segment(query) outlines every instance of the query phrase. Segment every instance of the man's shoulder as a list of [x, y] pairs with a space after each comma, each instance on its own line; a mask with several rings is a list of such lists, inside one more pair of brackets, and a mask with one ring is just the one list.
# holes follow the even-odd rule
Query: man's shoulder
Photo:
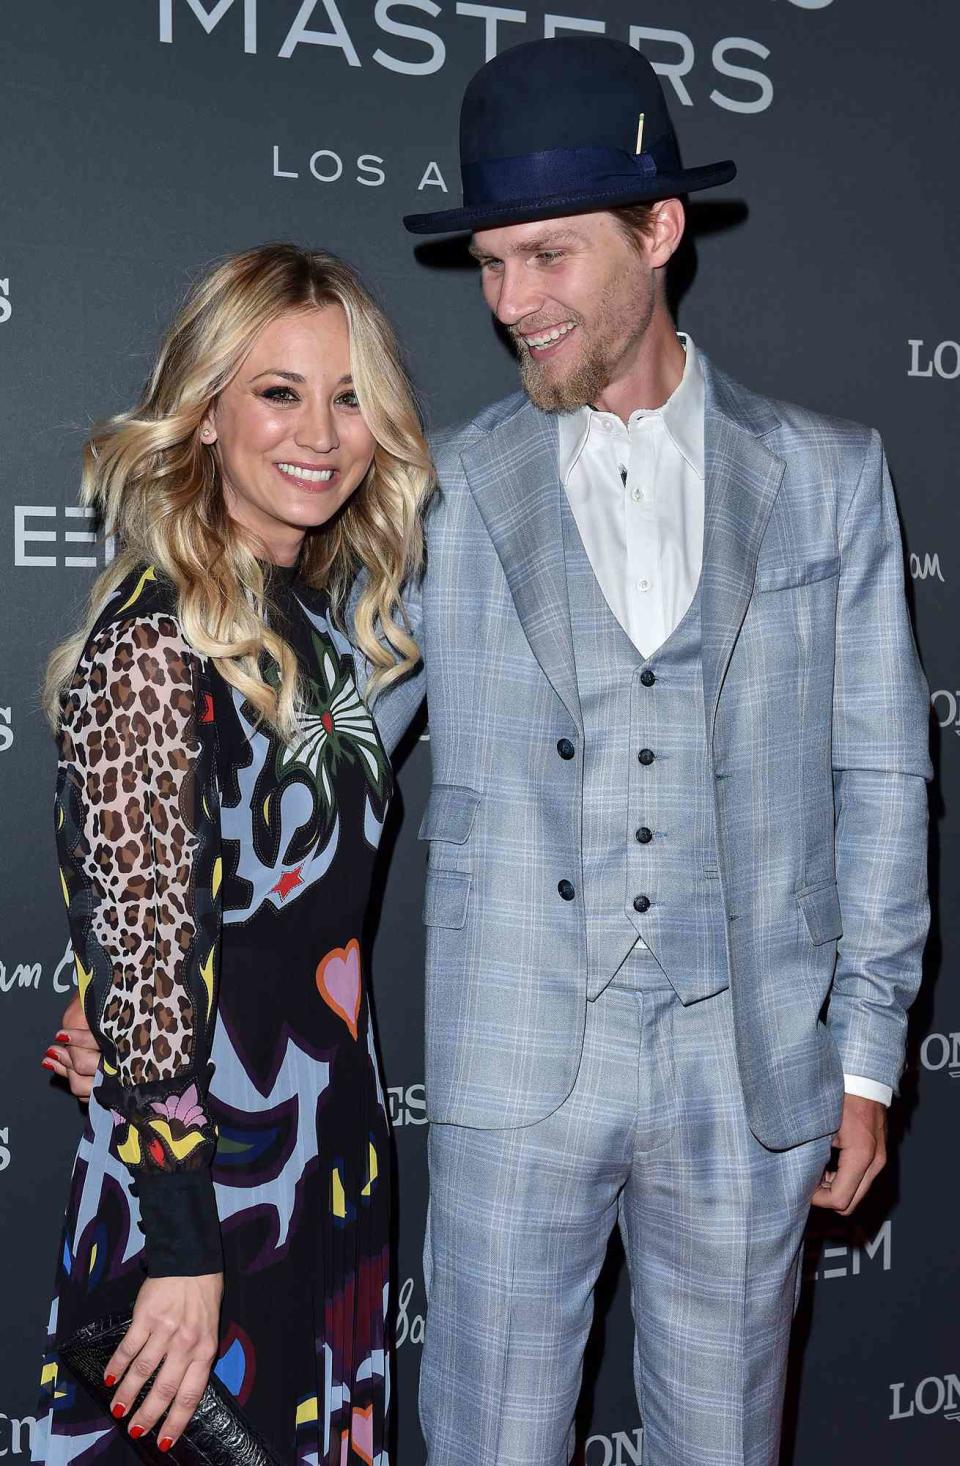
[[852, 453], [862, 459], [873, 437], [873, 429], [861, 423], [817, 410], [783, 399], [765, 395], [745, 386], [712, 364], [709, 370], [713, 403], [724, 414], [735, 419], [757, 436], [763, 438], [771, 449], [782, 456], [808, 452]]
[[429, 445], [436, 460], [459, 452], [507, 425], [523, 411], [530, 408], [529, 398], [521, 391], [517, 391], [483, 408], [472, 417], [432, 431], [429, 435]]

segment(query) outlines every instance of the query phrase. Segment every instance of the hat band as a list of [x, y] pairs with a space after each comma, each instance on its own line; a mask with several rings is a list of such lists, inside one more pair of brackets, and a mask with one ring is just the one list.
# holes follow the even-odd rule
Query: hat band
[[464, 206], [474, 207], [521, 199], [547, 198], [598, 189], [617, 183], [651, 179], [662, 169], [668, 172], [676, 170], [678, 160], [670, 139], [665, 140], [640, 154], [631, 154], [623, 150], [604, 147], [548, 150], [463, 164], [461, 168]]

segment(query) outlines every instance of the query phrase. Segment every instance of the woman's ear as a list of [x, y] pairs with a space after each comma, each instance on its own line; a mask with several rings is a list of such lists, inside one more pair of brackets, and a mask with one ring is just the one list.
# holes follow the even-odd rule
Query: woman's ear
[[199, 432], [201, 440], [205, 445], [211, 446], [217, 439], [217, 431], [215, 426], [213, 409], [211, 408], [202, 420]]

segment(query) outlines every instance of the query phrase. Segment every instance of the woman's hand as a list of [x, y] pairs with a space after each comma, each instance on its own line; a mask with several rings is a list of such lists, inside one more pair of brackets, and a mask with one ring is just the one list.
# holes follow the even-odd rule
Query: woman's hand
[[96, 1040], [88, 1027], [79, 997], [74, 997], [63, 1014], [61, 1029], [56, 1034], [54, 1043], [47, 1050], [41, 1066], [67, 1080], [72, 1094], [83, 1102], [88, 1101], [99, 1064], [100, 1052]]
[[140, 1287], [130, 1328], [107, 1365], [104, 1377], [108, 1386], [118, 1385], [111, 1409], [115, 1419], [124, 1419], [146, 1382], [156, 1373], [148, 1394], [129, 1422], [129, 1434], [136, 1440], [163, 1419], [157, 1433], [160, 1451], [168, 1451], [179, 1437], [199, 1404], [217, 1353], [220, 1309], [223, 1289], [222, 1273], [189, 1277], [148, 1278]]

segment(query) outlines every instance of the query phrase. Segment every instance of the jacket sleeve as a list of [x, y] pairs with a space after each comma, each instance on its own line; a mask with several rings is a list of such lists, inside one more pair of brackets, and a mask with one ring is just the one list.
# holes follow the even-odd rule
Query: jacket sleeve
[[93, 636], [77, 670], [62, 713], [56, 817], [59, 860], [83, 1007], [102, 1052], [102, 1078], [93, 1095], [113, 1116], [112, 1152], [129, 1168], [139, 1202], [148, 1273], [153, 1276], [192, 1275], [221, 1271], [222, 1257], [211, 1165], [217, 1134], [206, 1103], [218, 952], [219, 818], [212, 734], [213, 705], [203, 665], [170, 615], [156, 614], [110, 624]]
[[932, 773], [929, 757], [929, 695], [915, 647], [904, 593], [903, 552], [891, 481], [878, 435], [873, 433], [839, 532], [841, 563], [837, 628], [833, 737], [836, 863], [843, 932], [827, 1020], [839, 1049], [844, 1071], [896, 1088], [904, 1058], [906, 1014], [918, 988], [929, 917], [927, 886], [927, 782]]
[[[403, 588], [402, 599], [413, 638], [421, 650], [421, 661], [413, 671], [401, 680], [390, 685], [375, 697], [371, 712], [388, 756], [392, 755], [415, 717], [425, 697], [426, 683], [424, 656], [422, 605], [422, 586], [420, 582], [408, 581]], [[350, 592], [346, 608], [346, 623], [353, 651], [357, 682], [362, 694], [372, 670], [371, 665], [357, 645], [353, 631], [354, 611], [363, 588], [365, 572], [361, 572], [357, 577]]]

